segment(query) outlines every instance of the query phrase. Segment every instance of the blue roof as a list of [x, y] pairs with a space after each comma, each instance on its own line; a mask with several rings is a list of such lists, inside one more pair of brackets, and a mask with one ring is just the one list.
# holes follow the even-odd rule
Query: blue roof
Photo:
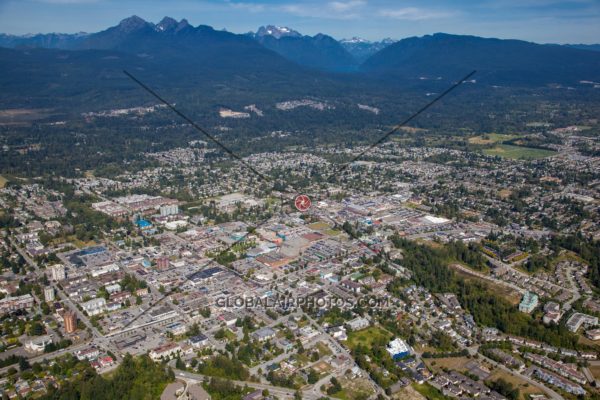
[[136, 221], [136, 223], [140, 228], [144, 228], [148, 227], [152, 225], [149, 221], [143, 219], [139, 219], [141, 220]]

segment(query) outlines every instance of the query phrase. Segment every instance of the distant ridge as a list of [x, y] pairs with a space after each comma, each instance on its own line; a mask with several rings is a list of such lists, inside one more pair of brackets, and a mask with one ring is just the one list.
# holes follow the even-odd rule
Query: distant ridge
[[[313, 36], [303, 35], [290, 27], [271, 25], [261, 26], [256, 32], [242, 35], [214, 29], [207, 25], [192, 26], [186, 19], [176, 20], [168, 16], [155, 24], [134, 15], [100, 32], [71, 34], [52, 33], [20, 36], [0, 34], [0, 46], [18, 49], [44, 48], [74, 51], [87, 50], [106, 50], [126, 53], [171, 70], [181, 70], [194, 67], [194, 73], [201, 72], [206, 79], [229, 76], [285, 80], [299, 73], [306, 77], [316, 73], [345, 72], [349, 77], [359, 71], [361, 78], [374, 78], [382, 82], [394, 83], [401, 79], [412, 81], [438, 79], [451, 80], [473, 69], [479, 70], [476, 79], [479, 83], [506, 86], [519, 86], [576, 85], [582, 81], [600, 82], [600, 45], [545, 45], [517, 40], [507, 40], [441, 33], [403, 39], [396, 42], [390, 39], [373, 42], [356, 37], [339, 41], [322, 33]], [[82, 54], [72, 58], [80, 60], [84, 58]]]
[[564, 46], [580, 49], [583, 50], [596, 51], [600, 51], [600, 44], [568, 44]]
[[271, 25], [260, 27], [256, 33], [252, 35], [257, 41], [267, 48], [300, 65], [322, 70], [333, 71], [354, 71], [358, 66], [358, 62], [340, 43], [330, 36], [320, 33], [314, 36], [305, 36], [294, 30], [287, 27], [278, 27]]
[[433, 35], [403, 39], [387, 47], [370, 57], [361, 67], [362, 72], [376, 75], [383, 78], [435, 79], [439, 77], [446, 79], [459, 76], [474, 69], [478, 71], [476, 79], [485, 83], [499, 85], [544, 85], [553, 83], [574, 85], [583, 80], [600, 81], [600, 53], [555, 45], [543, 45], [517, 40], [506, 40], [437, 33]]
[[340, 44], [360, 63], [362, 63], [371, 56], [386, 47], [396, 42], [396, 41], [390, 38], [387, 38], [380, 41], [371, 41], [356, 37], [340, 40]]

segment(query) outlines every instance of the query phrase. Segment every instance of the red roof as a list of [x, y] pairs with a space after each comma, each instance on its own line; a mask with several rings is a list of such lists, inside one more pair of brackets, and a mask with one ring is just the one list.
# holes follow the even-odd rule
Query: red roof
[[301, 237], [312, 242], [313, 241], [319, 240], [324, 237], [324, 235], [320, 233], [316, 232], [310, 232], [312, 233], [308, 233], [301, 235]]

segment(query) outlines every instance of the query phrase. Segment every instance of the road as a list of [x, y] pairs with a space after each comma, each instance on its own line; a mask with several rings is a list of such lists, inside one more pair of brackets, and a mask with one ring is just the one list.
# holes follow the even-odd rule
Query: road
[[[89, 347], [90, 342], [87, 342], [72, 346], [67, 349], [61, 349], [57, 351], [50, 353], [45, 353], [34, 357], [28, 358], [28, 363], [32, 364], [46, 360], [50, 360], [64, 355], [68, 353], [72, 353]], [[18, 363], [0, 369], [0, 375], [6, 373], [10, 368], [14, 368], [19, 369]]]
[[[331, 348], [333, 349], [335, 354], [338, 356], [341, 354], [348, 358], [351, 364], [349, 368], [357, 367], [361, 372], [361, 374], [367, 378], [371, 384], [375, 393], [371, 398], [373, 398], [380, 394], [385, 396], [385, 392], [371, 377], [368, 373], [358, 366], [355, 361], [352, 355], [340, 344], [327, 333], [321, 325], [309, 316], [310, 315], [305, 314], [312, 325], [316, 327], [319, 332], [327, 338]], [[320, 386], [314, 386], [318, 389]]]
[[[246, 386], [261, 390], [267, 389], [269, 393], [281, 398], [289, 399], [294, 397], [295, 390], [261, 383], [244, 381], [230, 380], [233, 383], [240, 386]], [[206, 379], [210, 379], [210, 377], [205, 375], [183, 371], [175, 369], [175, 376], [181, 378], [195, 382], [200, 382]], [[303, 390], [301, 393], [303, 399], [310, 400], [317, 400], [320, 396], [315, 396], [312, 391]]]
[[[84, 322], [87, 327], [91, 330], [95, 343], [104, 350], [113, 353], [118, 361], [118, 352], [108, 339], [103, 336], [91, 323], [87, 317], [60, 288], [56, 283], [51, 283], [52, 286], [60, 299], [67, 304], [70, 309], [76, 313], [78, 319]], [[28, 254], [15, 243], [13, 237], [9, 238], [11, 243], [17, 250], [17, 251], [36, 272], [39, 276], [42, 273], [35, 262], [30, 258]]]
[[522, 294], [526, 293], [526, 290], [510, 282], [502, 281], [504, 280], [497, 279], [485, 274], [475, 271], [460, 264], [452, 264], [452, 268], [455, 268], [460, 270], [467, 274], [475, 276], [480, 278], [484, 280], [487, 280], [496, 284], [506, 286]]
[[539, 382], [534, 380], [529, 377], [518, 372], [510, 369], [502, 364], [495, 361], [479, 353], [479, 357], [480, 357], [489, 363], [504, 371], [525, 381], [529, 384], [538, 388], [547, 394], [551, 399], [556, 400], [565, 400], [559, 393]]

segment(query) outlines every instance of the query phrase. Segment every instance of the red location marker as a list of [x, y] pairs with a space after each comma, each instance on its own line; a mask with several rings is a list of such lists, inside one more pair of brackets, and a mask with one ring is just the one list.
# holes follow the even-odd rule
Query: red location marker
[[311, 205], [311, 201], [309, 197], [305, 195], [298, 195], [295, 199], [294, 203], [296, 208], [300, 211], [303, 212], [309, 209]]

